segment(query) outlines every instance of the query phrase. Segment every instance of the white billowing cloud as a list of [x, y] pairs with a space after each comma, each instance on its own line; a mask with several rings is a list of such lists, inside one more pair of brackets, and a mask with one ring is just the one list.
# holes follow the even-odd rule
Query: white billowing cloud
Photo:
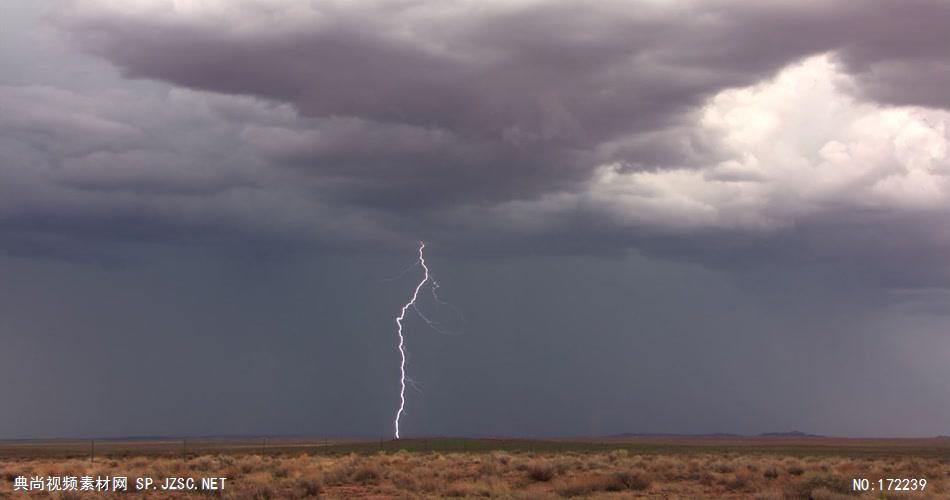
[[549, 195], [537, 201], [512, 203], [505, 208], [508, 212], [556, 215], [579, 210], [605, 215], [618, 224], [675, 233], [699, 229], [769, 231], [791, 226], [804, 218], [844, 211], [926, 212], [950, 207], [948, 140], [948, 111], [911, 107], [889, 107], [856, 100], [848, 93], [852, 80], [838, 71], [829, 56], [817, 56], [787, 68], [773, 79], [751, 87], [727, 90], [715, 95], [697, 115], [694, 130], [675, 130], [673, 134], [685, 133], [710, 139], [726, 157], [696, 168], [671, 166], [649, 171], [632, 171], [621, 163], [608, 163], [598, 168], [584, 190], [578, 193]]

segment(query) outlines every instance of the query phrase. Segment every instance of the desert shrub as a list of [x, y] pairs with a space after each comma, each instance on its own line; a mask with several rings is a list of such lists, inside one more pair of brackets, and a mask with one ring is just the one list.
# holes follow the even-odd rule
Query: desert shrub
[[811, 500], [844, 500], [852, 498], [848, 495], [843, 493], [835, 492], [823, 487], [811, 491], [808, 497]]
[[255, 500], [270, 500], [276, 498], [273, 489], [268, 486], [259, 486], [253, 490], [251, 496]]
[[585, 468], [589, 470], [597, 470], [602, 469], [608, 467], [607, 463], [604, 459], [604, 455], [594, 455], [586, 460]]
[[262, 462], [260, 458], [256, 456], [247, 456], [242, 459], [239, 464], [240, 471], [244, 474], [248, 474], [260, 467]]
[[202, 472], [210, 470], [212, 465], [212, 461], [210, 457], [199, 457], [189, 461], [188, 468], [194, 471], [202, 471]]
[[566, 497], [589, 496], [599, 491], [614, 492], [634, 490], [639, 491], [647, 489], [651, 484], [650, 480], [641, 474], [621, 472], [610, 475], [587, 476], [575, 477], [563, 483], [556, 488], [556, 492], [560, 495]]
[[554, 467], [547, 463], [541, 463], [539, 464], [531, 464], [528, 468], [528, 475], [532, 480], [540, 482], [547, 482], [554, 478], [556, 472]]
[[494, 478], [490, 478], [486, 480], [474, 482], [466, 482], [450, 487], [446, 492], [446, 496], [473, 497], [489, 497], [493, 498], [502, 497], [507, 497], [510, 493], [509, 488], [507, 483]]
[[466, 497], [471, 496], [471, 492], [464, 486], [456, 484], [446, 489], [443, 493], [445, 497], [450, 498], [462, 498]]
[[640, 460], [636, 463], [634, 465], [641, 468], [645, 468], [649, 465], [649, 469], [655, 477], [659, 477], [666, 481], [671, 481], [678, 475], [678, 471], [682, 464], [678, 461], [669, 457], [661, 457], [652, 459], [652, 461]]
[[389, 475], [389, 478], [395, 487], [399, 489], [413, 492], [419, 490], [419, 483], [414, 477], [406, 473], [400, 472], [396, 472]]
[[365, 465], [355, 471], [352, 476], [352, 480], [361, 484], [375, 484], [379, 482], [381, 476], [379, 470], [373, 466]]
[[813, 492], [820, 490], [831, 493], [846, 494], [850, 492], [849, 485], [842, 479], [833, 475], [823, 474], [807, 477], [800, 481], [790, 484], [785, 490], [786, 496], [792, 498], [813, 498]]
[[339, 485], [347, 483], [349, 478], [348, 470], [343, 467], [337, 466], [327, 471], [324, 475], [324, 482], [328, 485]]
[[855, 469], [863, 471], [867, 471], [871, 469], [873, 464], [868, 461], [863, 461], [865, 462], [856, 463], [852, 463]]
[[494, 476], [498, 474], [499, 470], [496, 464], [494, 459], [490, 457], [479, 465], [478, 469], [479, 475], [484, 476]]
[[440, 474], [445, 477], [446, 480], [452, 482], [458, 481], [464, 479], [469, 475], [468, 471], [461, 467], [456, 466], [452, 466], [448, 469]]
[[608, 458], [609, 463], [615, 463], [619, 461], [623, 460], [629, 457], [629, 451], [625, 449], [619, 449], [613, 451], [609, 453]]
[[558, 494], [565, 497], [587, 496], [597, 491], [603, 489], [605, 484], [603, 479], [598, 477], [584, 476], [586, 477], [576, 477], [556, 488]]
[[615, 473], [610, 477], [611, 481], [607, 489], [609, 491], [616, 491], [629, 490], [640, 491], [645, 490], [651, 486], [651, 479], [644, 474], [635, 472], [628, 472], [624, 471]]
[[712, 465], [712, 469], [716, 472], [721, 474], [732, 473], [736, 469], [730, 465], [722, 462], [718, 462]]
[[780, 474], [778, 470], [774, 467], [768, 467], [763, 473], [763, 477], [770, 480], [776, 479]]
[[273, 469], [272, 473], [275, 478], [285, 478], [289, 476], [289, 471], [287, 467], [278, 466]]
[[374, 467], [369, 465], [360, 457], [354, 454], [350, 454], [335, 461], [330, 469], [324, 473], [324, 483], [328, 485], [343, 485], [354, 481], [364, 483], [374, 482], [373, 478], [374, 472], [377, 482], [379, 478], [379, 474]]
[[416, 478], [418, 492], [419, 491], [430, 494], [446, 490], [447, 484], [445, 480], [439, 477], [433, 476], [425, 476]]
[[792, 466], [787, 469], [787, 472], [792, 475], [797, 476], [801, 476], [805, 471], [803, 467], [795, 465], [797, 466]]
[[303, 478], [298, 481], [298, 485], [301, 489], [304, 497], [314, 497], [319, 496], [323, 489], [322, 484], [317, 480], [313, 478]]
[[726, 488], [733, 491], [745, 489], [749, 486], [750, 480], [748, 475], [739, 473], [725, 481], [724, 484]]

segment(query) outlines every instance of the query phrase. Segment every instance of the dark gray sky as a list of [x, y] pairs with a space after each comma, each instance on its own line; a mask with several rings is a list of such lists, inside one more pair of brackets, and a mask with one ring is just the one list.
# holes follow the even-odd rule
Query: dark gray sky
[[410, 265], [421, 238], [442, 293], [462, 314], [425, 296], [421, 306], [456, 334], [435, 333], [414, 315], [407, 320], [408, 371], [420, 390], [409, 389], [403, 435], [570, 435], [630, 432], [759, 432], [795, 429], [829, 435], [950, 435], [950, 218], [950, 110], [950, 4], [940, 1], [642, 1], [638, 2], [430, 1], [11, 0], [0, 20], [0, 438], [72, 436], [275, 434], [389, 436], [398, 398], [398, 359], [393, 319], [419, 276]]

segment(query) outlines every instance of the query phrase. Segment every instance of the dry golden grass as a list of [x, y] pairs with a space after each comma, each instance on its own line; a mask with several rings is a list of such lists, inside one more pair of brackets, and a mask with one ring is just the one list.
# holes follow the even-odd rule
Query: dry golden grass
[[[851, 478], [926, 478], [929, 482], [924, 493], [889, 494], [888, 498], [947, 498], [950, 493], [950, 467], [945, 459], [912, 457], [888, 459], [828, 456], [812, 457], [728, 453], [710, 454], [664, 454], [636, 455], [623, 450], [600, 453], [541, 453], [519, 452], [463, 453], [381, 453], [373, 455], [312, 456], [304, 454], [250, 455], [205, 455], [186, 459], [166, 457], [133, 457], [92, 461], [81, 459], [0, 459], [0, 498], [15, 498], [12, 480], [18, 476], [128, 476], [131, 485], [137, 477], [150, 477], [160, 482], [164, 477], [228, 477], [225, 491], [214, 493], [147, 494], [147, 498], [201, 498], [211, 496], [236, 499], [363, 498], [497, 498], [534, 499], [572, 497], [595, 498], [680, 498], [833, 499], [853, 498]], [[96, 494], [32, 494], [21, 497], [63, 499], [96, 498]], [[144, 492], [111, 495], [117, 498], [145, 498]], [[881, 494], [868, 492], [865, 498], [880, 498]]]

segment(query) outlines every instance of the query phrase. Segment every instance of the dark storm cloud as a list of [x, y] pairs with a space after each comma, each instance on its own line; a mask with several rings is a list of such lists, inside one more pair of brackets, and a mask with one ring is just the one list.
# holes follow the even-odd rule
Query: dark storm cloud
[[[387, 183], [409, 204], [528, 197], [548, 191], [576, 188], [598, 163], [617, 159], [634, 164], [654, 164], [649, 148], [639, 157], [635, 142], [611, 151], [596, 148], [610, 141], [665, 128], [721, 88], [752, 84], [801, 56], [834, 48], [836, 33], [828, 28], [825, 9], [809, 6], [797, 9], [777, 4], [748, 11], [731, 4], [672, 5], [602, 3], [595, 6], [563, 3], [531, 4], [520, 6], [416, 3], [399, 4], [371, 3], [348, 8], [327, 4], [234, 4], [227, 7], [176, 11], [103, 8], [98, 2], [79, 2], [63, 22], [84, 48], [115, 63], [127, 77], [156, 79], [201, 90], [252, 95], [291, 103], [306, 117], [355, 117], [369, 122], [359, 141], [345, 140], [334, 145], [335, 154], [284, 144], [289, 150], [279, 154], [311, 168], [315, 175], [346, 176], [362, 183]], [[387, 150], [402, 141], [414, 126], [416, 153]], [[813, 30], [806, 38], [792, 33]], [[343, 134], [353, 127], [342, 121]]]
[[950, 18], [950, 3], [935, 0], [908, 2], [880, 2], [871, 8], [855, 5], [856, 9], [851, 15], [855, 27], [844, 31], [848, 39], [838, 50], [839, 59], [851, 73], [856, 75], [860, 84], [859, 91], [865, 97], [889, 104], [930, 106], [950, 109], [950, 59], [950, 39], [943, 29]]
[[[795, 202], [777, 195], [789, 180], [749, 167], [721, 165], [749, 155], [725, 141], [732, 129], [707, 127], [703, 112], [718, 92], [768, 81], [779, 70], [812, 54], [830, 53], [842, 72], [856, 75], [844, 90], [893, 102], [935, 103], [936, 96], [910, 92], [904, 101], [885, 96], [914, 85], [867, 76], [896, 64], [921, 66], [907, 76], [926, 87], [939, 75], [942, 39], [939, 21], [947, 16], [941, 3], [921, 1], [902, 9], [886, 2], [778, 2], [566, 3], [296, 2], [170, 3], [158, 1], [129, 4], [99, 0], [77, 0], [48, 16], [77, 46], [114, 64], [126, 78], [159, 81], [176, 86], [172, 101], [136, 103], [133, 96], [75, 95], [83, 110], [52, 89], [24, 97], [22, 88], [10, 89], [9, 102], [24, 102], [3, 120], [16, 150], [52, 165], [43, 181], [79, 197], [169, 223], [227, 225], [240, 232], [266, 231], [328, 240], [373, 234], [408, 241], [420, 236], [455, 241], [462, 247], [614, 253], [661, 239], [667, 255], [701, 254], [719, 240], [791, 239], [810, 246], [809, 230], [785, 231], [796, 224], [807, 224]], [[692, 180], [678, 177], [634, 178], [636, 171], [702, 170], [704, 183], [681, 193]], [[730, 208], [729, 186], [768, 186], [741, 191], [763, 201]], [[798, 153], [808, 158], [838, 133], [828, 129]], [[66, 116], [31, 116], [32, 108], [68, 111]], [[110, 111], [113, 99], [132, 109], [119, 118]], [[846, 212], [823, 208], [835, 220], [848, 220]], [[604, 181], [605, 164], [623, 175]], [[579, 233], [591, 235], [583, 244], [570, 241]], [[849, 250], [828, 245], [832, 258]], [[704, 205], [716, 215], [688, 212]]]
[[245, 245], [232, 245], [237, 240], [260, 252], [269, 246], [275, 251], [317, 235], [321, 247], [346, 247], [357, 241], [385, 239], [388, 231], [344, 206], [331, 206], [307, 194], [305, 181], [301, 188], [261, 167], [265, 165], [239, 145], [243, 128], [280, 125], [286, 114], [281, 108], [238, 98], [201, 96], [185, 91], [142, 93], [116, 89], [79, 92], [43, 86], [0, 86], [0, 162], [4, 174], [0, 189], [0, 242], [7, 252], [19, 255], [95, 258], [97, 253], [109, 260], [122, 259], [123, 242], [144, 241], [158, 243], [215, 242], [240, 250]]
[[[700, 103], [704, 97], [723, 88], [753, 83], [788, 63], [806, 55], [836, 50], [849, 67], [861, 73], [890, 62], [944, 64], [948, 40], [942, 34], [950, 9], [943, 2], [794, 2], [600, 3], [580, 5], [561, 2], [510, 4], [359, 3], [351, 7], [317, 3], [260, 5], [247, 3], [191, 8], [113, 8], [107, 2], [81, 1], [62, 20], [83, 47], [114, 62], [129, 77], [158, 79], [202, 90], [255, 95], [291, 102], [307, 116], [355, 116], [373, 120], [447, 129], [460, 135], [521, 143], [545, 142], [586, 147], [622, 133], [660, 127], [669, 116]], [[926, 71], [914, 71], [914, 75], [930, 80]]]

